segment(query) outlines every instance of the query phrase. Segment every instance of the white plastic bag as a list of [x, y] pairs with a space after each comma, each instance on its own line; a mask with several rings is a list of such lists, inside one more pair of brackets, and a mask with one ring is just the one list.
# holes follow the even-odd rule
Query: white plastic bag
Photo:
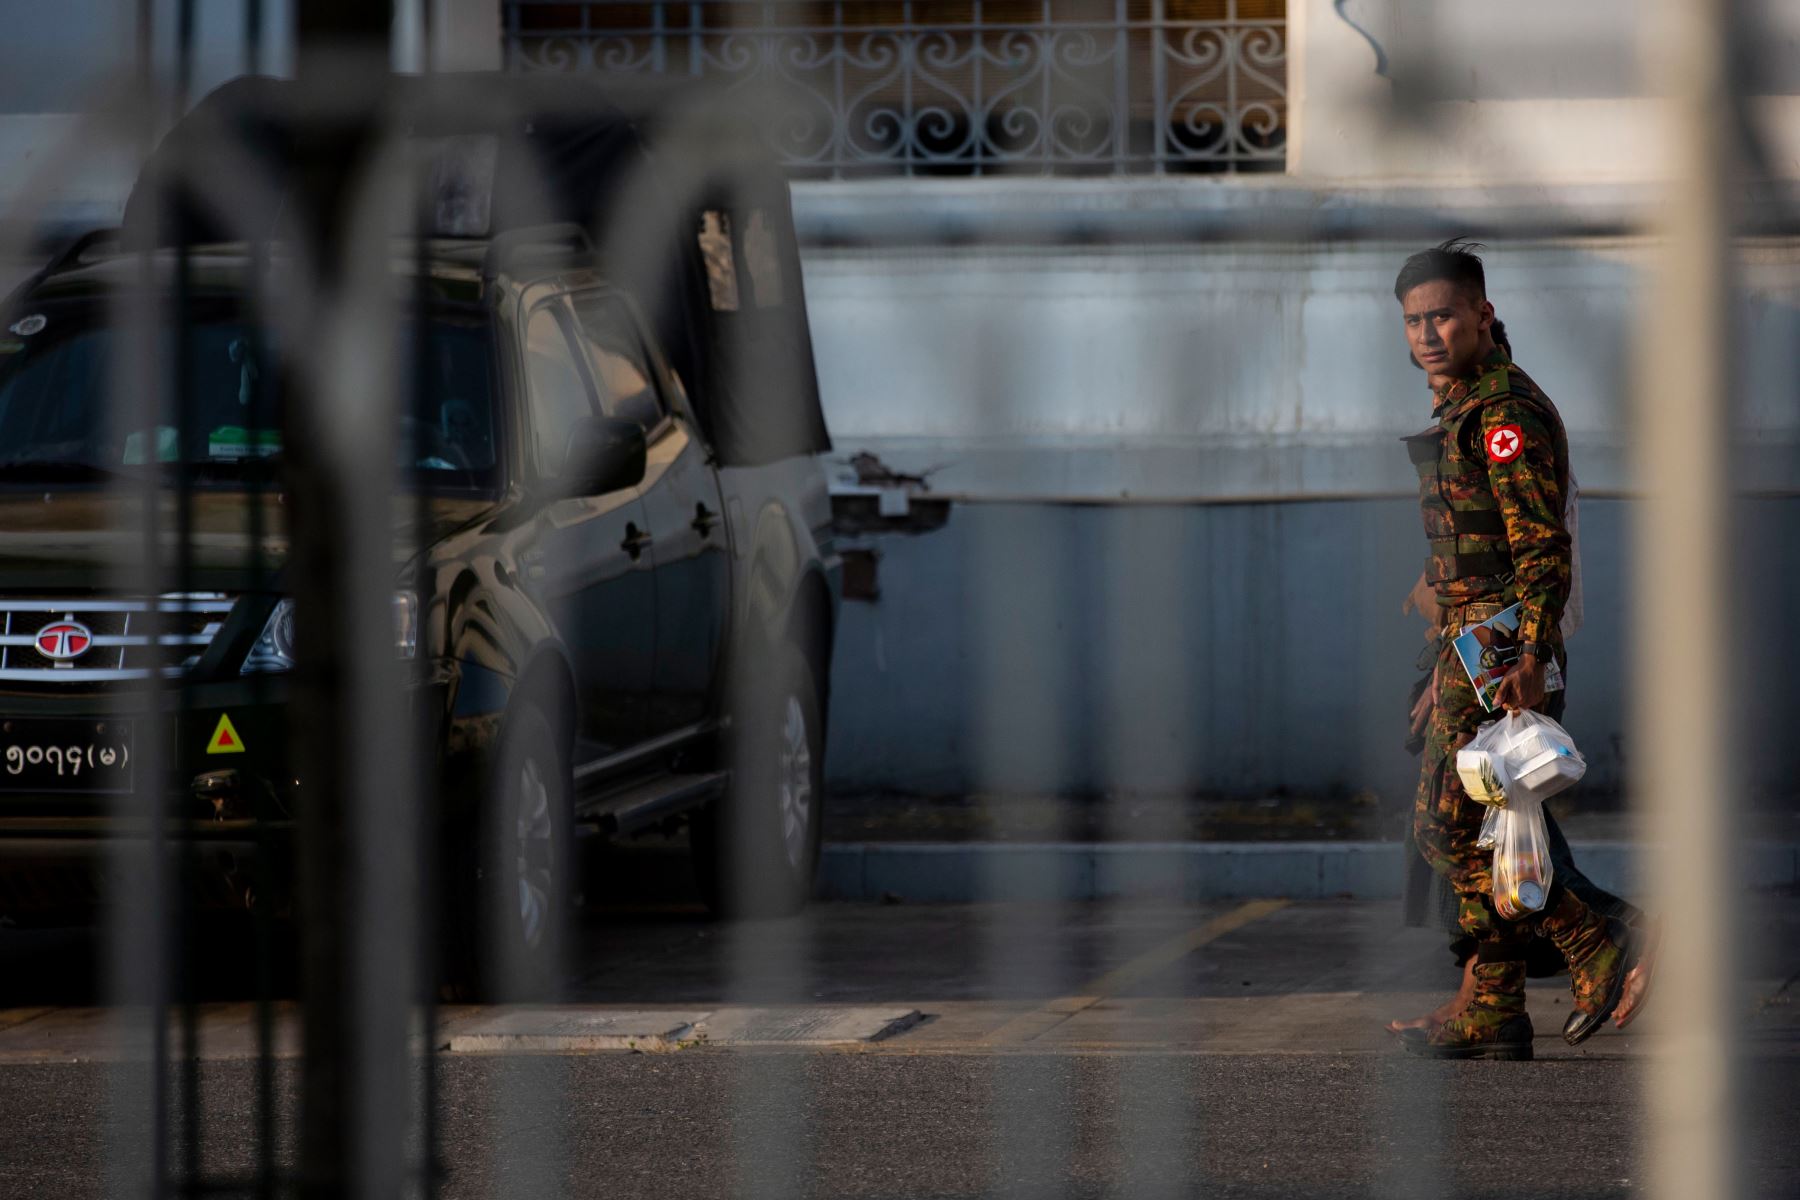
[[1457, 751], [1456, 764], [1457, 772], [1467, 794], [1473, 799], [1496, 810], [1504, 808], [1507, 802], [1507, 790], [1510, 784], [1505, 765], [1506, 736], [1502, 721], [1494, 721], [1480, 728], [1469, 744]]
[[1546, 902], [1554, 875], [1546, 824], [1541, 801], [1529, 795], [1515, 796], [1505, 809], [1494, 811], [1496, 839], [1493, 861], [1493, 894], [1496, 911], [1506, 920], [1516, 920], [1542, 909]]
[[1497, 848], [1499, 837], [1499, 829], [1504, 808], [1495, 806], [1488, 806], [1477, 840], [1477, 848], [1491, 850]]
[[1481, 727], [1468, 745], [1458, 751], [1456, 763], [1459, 777], [1471, 798], [1493, 807], [1505, 807], [1525, 796], [1541, 802], [1567, 789], [1585, 774], [1586, 764], [1569, 734], [1555, 721], [1534, 711], [1509, 712], [1500, 719]]
[[1509, 713], [1498, 723], [1505, 727], [1504, 766], [1510, 800], [1526, 794], [1540, 803], [1570, 787], [1585, 775], [1586, 764], [1566, 730], [1557, 722], [1539, 713], [1523, 711]]

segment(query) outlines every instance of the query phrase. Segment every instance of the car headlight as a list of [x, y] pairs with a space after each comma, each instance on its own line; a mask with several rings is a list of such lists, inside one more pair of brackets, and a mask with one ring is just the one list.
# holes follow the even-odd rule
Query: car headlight
[[[243, 663], [242, 673], [290, 670], [295, 664], [294, 605], [292, 599], [283, 599], [276, 606]], [[396, 592], [393, 597], [393, 611], [396, 657], [409, 660], [416, 656], [418, 636], [418, 597], [411, 592]]]

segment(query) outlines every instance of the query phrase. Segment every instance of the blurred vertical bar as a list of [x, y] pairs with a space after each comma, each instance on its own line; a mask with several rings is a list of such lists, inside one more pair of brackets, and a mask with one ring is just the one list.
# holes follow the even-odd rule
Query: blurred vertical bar
[[[140, 844], [121, 839], [109, 844], [107, 873], [108, 1001], [116, 1007], [112, 1020], [121, 1058], [109, 1073], [105, 1187], [113, 1195], [154, 1196], [166, 1195], [167, 1095], [165, 1074], [169, 888], [162, 823], [154, 819], [160, 799], [156, 784], [164, 768], [161, 703], [166, 691], [160, 672], [151, 671], [146, 681], [142, 718], [133, 727], [137, 761], [133, 790], [114, 799], [110, 815], [124, 822], [145, 821], [149, 836]], [[137, 256], [131, 286], [124, 288], [109, 316], [124, 331], [126, 347], [110, 367], [109, 394], [119, 400], [107, 415], [121, 431], [156, 429], [166, 382], [157, 367], [158, 308], [154, 302], [156, 259], [149, 251]], [[138, 517], [139, 545], [112, 564], [120, 593], [155, 598], [159, 579], [159, 491], [153, 470], [121, 488]], [[157, 135], [154, 5], [148, 0], [139, 0], [136, 10], [136, 88], [146, 100], [128, 115], [130, 141], [140, 158], [148, 156]], [[146, 612], [146, 630], [154, 639], [159, 618], [152, 605]]]
[[[785, 1200], [814, 1192], [815, 1138], [807, 1117], [816, 1109], [804, 1055], [744, 1054], [737, 1059], [732, 1084], [733, 1194], [746, 1200]], [[814, 932], [804, 908], [796, 916], [767, 916], [755, 903], [740, 909], [729, 935], [730, 1002], [793, 1010], [810, 1000]], [[782, 669], [781, 648], [746, 636], [731, 705], [736, 742], [731, 757], [739, 804], [755, 805], [761, 789], [774, 786], [765, 770], [767, 747], [745, 731], [760, 728], [748, 715], [753, 705], [768, 703], [766, 683]], [[742, 95], [768, 115], [786, 111], [772, 68], [780, 53], [773, 5], [726, 5], [714, 15], [723, 56], [733, 36], [752, 36], [757, 53]], [[748, 838], [734, 833], [730, 853], [745, 854], [731, 875], [741, 895], [756, 895], [764, 864], [755, 858]], [[689, 155], [709, 154], [709, 136], [702, 125], [691, 142], [678, 150]], [[717, 186], [705, 161], [690, 177]], [[743, 360], [729, 357], [731, 371], [743, 372]], [[799, 382], [793, 379], [780, 392], [793, 395]], [[822, 818], [822, 806], [814, 806], [815, 819]]]
[[[161, 799], [167, 820], [177, 839], [177, 861], [171, 917], [170, 959], [177, 982], [179, 1093], [181, 1147], [179, 1175], [181, 1189], [193, 1189], [200, 1180], [200, 1125], [203, 1114], [199, 1072], [196, 954], [198, 914], [192, 899], [197, 872], [196, 855], [185, 797], [171, 792]], [[177, 237], [174, 290], [175, 338], [172, 373], [178, 448], [189, 445], [197, 422], [194, 410], [193, 277], [185, 186], [177, 203]], [[178, 451], [175, 505], [175, 589], [185, 609], [194, 590], [194, 511], [192, 475], [181, 463], [186, 453]], [[174, 117], [178, 122], [192, 101], [195, 29], [195, 0], [179, 0], [176, 17]], [[186, 727], [192, 700], [191, 683], [185, 676], [177, 686], [176, 701], [169, 718], [178, 737]], [[147, 625], [154, 646], [165, 633], [165, 615], [157, 611]], [[180, 766], [181, 750], [174, 750], [175, 765]], [[179, 617], [185, 628], [186, 611]]]
[[[1187, 836], [1183, 799], [1195, 759], [1193, 731], [1197, 728], [1196, 681], [1213, 666], [1198, 657], [1185, 581], [1191, 577], [1193, 541], [1187, 534], [1193, 509], [1175, 505], [1121, 505], [1096, 511], [1100, 529], [1100, 650], [1095, 661], [1104, 743], [1095, 750], [1104, 770], [1108, 840], [1120, 842], [1181, 841]], [[1205, 1133], [1194, 1089], [1192, 1063], [1184, 1054], [1123, 1055], [1114, 1066], [1118, 1093], [1116, 1193], [1139, 1200], [1193, 1196], [1205, 1190], [1196, 1175]], [[1102, 895], [1121, 893], [1109, 903], [1115, 962], [1129, 962], [1166, 937], [1159, 910], [1191, 903], [1179, 871], [1095, 880]], [[1165, 356], [1146, 355], [1143, 394], [1164, 394], [1176, 384]]]
[[[426, 1200], [438, 1195], [441, 1132], [438, 1121], [439, 1081], [435, 1051], [438, 1028], [437, 985], [445, 974], [440, 951], [446, 916], [426, 898], [445, 895], [436, 852], [438, 843], [428, 797], [438, 795], [442, 784], [421, 708], [408, 711], [406, 771], [412, 800], [411, 824], [417, 910], [413, 962], [417, 980], [418, 1010], [412, 1031], [422, 1047], [416, 1073], [417, 1160], [422, 1174], [415, 1194]], [[437, 226], [430, 171], [410, 155], [411, 173], [406, 183], [413, 199], [414, 243], [407, 400], [413, 434], [409, 461], [416, 465], [426, 457], [425, 426], [415, 415], [428, 411], [431, 316], [430, 238]], [[409, 584], [426, 602], [432, 505], [423, 484], [415, 484], [412, 497], [412, 541], [403, 550], [418, 566], [418, 576]], [[437, 67], [435, 10], [441, 0], [419, 0], [419, 72], [430, 77]]]
[[[267, 831], [278, 817], [272, 797], [260, 792], [255, 796], [253, 812], [258, 826], [254, 892], [250, 905], [254, 927], [256, 1071], [255, 1082], [255, 1160], [254, 1193], [256, 1200], [273, 1200], [278, 1193], [276, 1081], [274, 998], [276, 954], [275, 905], [272, 883], [274, 844]], [[253, 382], [246, 419], [250, 444], [255, 445], [273, 416], [268, 385], [270, 363], [259, 316], [251, 305], [249, 365]], [[256, 589], [266, 588], [267, 487], [254, 471], [247, 478], [249, 563], [248, 575]], [[262, 0], [245, 0], [244, 67], [247, 74], [259, 74], [263, 60], [264, 19]], [[266, 234], [251, 241], [249, 295], [264, 295], [270, 276], [271, 243]], [[250, 675], [251, 701], [257, 708], [268, 702], [269, 681], [265, 672]]]
[[1737, 1193], [1734, 1091], [1735, 893], [1730, 861], [1737, 848], [1731, 656], [1727, 620], [1731, 544], [1729, 435], [1732, 388], [1732, 193], [1738, 149], [1730, 54], [1737, 6], [1730, 0], [1662, 0], [1651, 26], [1647, 68], [1667, 86], [1671, 185], [1662, 212], [1660, 256], [1643, 326], [1643, 401], [1635, 422], [1635, 472], [1643, 497], [1635, 532], [1639, 614], [1632, 686], [1641, 793], [1651, 819], [1651, 879], [1665, 923], [1665, 948], [1658, 972], [1663, 1044], [1649, 1075], [1649, 1195], [1676, 1200], [1729, 1197]]
[[292, 502], [290, 571], [299, 653], [288, 727], [302, 776], [298, 865], [304, 1037], [298, 1191], [305, 1196], [395, 1196], [408, 1188], [407, 1140], [413, 1104], [408, 1035], [418, 982], [414, 976], [418, 908], [412, 763], [392, 634], [394, 448], [398, 370], [389, 247], [405, 178], [395, 167], [393, 146], [383, 139], [393, 5], [365, 0], [301, 0], [296, 11], [296, 78], [308, 105], [295, 137], [296, 257], [308, 259], [315, 290], [299, 300], [306, 329], [292, 344], [319, 348], [310, 370], [294, 359], [283, 367], [283, 444]]

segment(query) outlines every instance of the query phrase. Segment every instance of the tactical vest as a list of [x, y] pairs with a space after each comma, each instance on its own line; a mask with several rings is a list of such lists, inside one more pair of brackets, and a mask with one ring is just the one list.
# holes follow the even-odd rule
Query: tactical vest
[[1565, 431], [1553, 405], [1522, 370], [1505, 360], [1488, 367], [1465, 398], [1443, 414], [1432, 428], [1403, 439], [1419, 476], [1422, 519], [1429, 545], [1427, 578], [1444, 596], [1449, 585], [1460, 584], [1455, 590], [1462, 595], [1503, 594], [1511, 580], [1514, 567], [1503, 518], [1489, 482], [1487, 456], [1482, 441], [1480, 413], [1490, 403], [1509, 397], [1533, 411], [1552, 433], [1558, 490], [1566, 499], [1569, 479], [1569, 456]]

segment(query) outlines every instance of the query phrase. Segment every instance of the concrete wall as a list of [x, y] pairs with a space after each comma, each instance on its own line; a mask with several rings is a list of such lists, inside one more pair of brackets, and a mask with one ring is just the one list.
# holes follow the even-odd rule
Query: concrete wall
[[[848, 790], [1267, 794], [1282, 789], [1313, 797], [1372, 790], [1389, 803], [1411, 794], [1418, 764], [1401, 750], [1406, 696], [1423, 625], [1398, 609], [1420, 557], [1417, 508], [1408, 500], [1354, 499], [1287, 503], [1122, 505], [968, 503], [954, 507], [948, 526], [932, 535], [880, 539], [879, 601], [845, 603], [837, 638], [828, 772], [832, 786]], [[1758, 560], [1747, 576], [1739, 634], [1746, 772], [1755, 795], [1792, 798], [1800, 762], [1791, 679], [1800, 671], [1800, 636], [1785, 615], [1800, 609], [1800, 498], [1747, 501], [1741, 533]], [[1628, 589], [1631, 504], [1593, 499], [1581, 511], [1587, 624], [1572, 641], [1568, 726], [1591, 764], [1586, 788], [1601, 794], [1619, 788], [1630, 762], [1625, 668], [1635, 611]]]
[[[1417, 766], [1400, 752], [1402, 707], [1422, 629], [1397, 607], [1423, 556], [1410, 469], [1395, 439], [1428, 423], [1429, 397], [1405, 357], [1391, 290], [1394, 269], [1416, 243], [1316, 241], [1123, 245], [818, 248], [805, 263], [822, 385], [839, 457], [871, 449], [895, 466], [933, 472], [932, 489], [958, 500], [943, 531], [865, 542], [879, 554], [880, 600], [846, 605], [837, 650], [829, 774], [839, 788], [917, 791], [1176, 791], [1406, 794]], [[1617, 790], [1629, 761], [1626, 657], [1635, 609], [1628, 593], [1634, 340], [1643, 273], [1656, 247], [1640, 239], [1497, 240], [1488, 253], [1490, 291], [1525, 365], [1563, 408], [1584, 493], [1581, 530], [1588, 624], [1574, 642], [1569, 726], [1591, 761], [1593, 790]], [[1738, 484], [1748, 494], [1741, 528], [1751, 559], [1742, 630], [1748, 772], [1760, 792], [1792, 797], [1800, 761], [1790, 677], [1800, 666], [1800, 646], [1783, 618], [1800, 596], [1800, 244], [1788, 239], [1743, 245]], [[1088, 228], [1127, 229], [1136, 215], [1193, 202], [1072, 185], [989, 195], [996, 227], [1053, 213]], [[804, 225], [838, 221], [831, 192], [809, 191], [796, 202]], [[1223, 222], [1256, 194], [1233, 188], [1212, 196]], [[1473, 225], [1491, 219], [1491, 201], [1471, 192], [1460, 203]]]

